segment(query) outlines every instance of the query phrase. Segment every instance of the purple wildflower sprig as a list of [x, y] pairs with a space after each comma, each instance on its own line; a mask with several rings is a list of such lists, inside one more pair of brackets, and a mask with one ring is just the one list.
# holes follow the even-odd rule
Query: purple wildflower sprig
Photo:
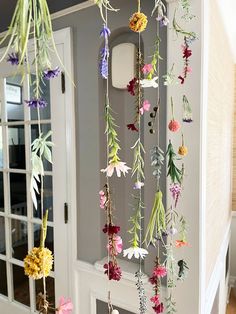
[[176, 208], [178, 204], [179, 199], [181, 195], [182, 189], [181, 185], [178, 183], [175, 183], [171, 184], [169, 189], [171, 193], [172, 197], [174, 201], [174, 207]]
[[19, 65], [19, 56], [17, 52], [13, 52], [9, 54], [8, 55], [7, 62], [9, 62], [12, 66]]
[[108, 79], [109, 69], [108, 65], [109, 59], [109, 48], [108, 39], [111, 34], [111, 32], [109, 28], [104, 24], [103, 27], [100, 32], [100, 37], [103, 37], [104, 39], [104, 47], [102, 47], [100, 53], [99, 72], [103, 79]]

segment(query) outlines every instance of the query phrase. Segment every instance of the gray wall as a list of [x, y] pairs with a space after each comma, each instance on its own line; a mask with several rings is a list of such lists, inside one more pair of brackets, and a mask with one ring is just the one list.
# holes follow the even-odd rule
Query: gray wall
[[[91, 7], [53, 21], [55, 31], [70, 26], [73, 32], [75, 75], [75, 80], [77, 87], [75, 91], [76, 101], [77, 167], [78, 188], [77, 192], [78, 204], [78, 259], [92, 263], [105, 256], [105, 238], [101, 232], [104, 221], [103, 213], [99, 207], [98, 193], [105, 183], [105, 177], [100, 174], [100, 169], [105, 166], [104, 158], [105, 150], [104, 144], [103, 97], [103, 83], [98, 74], [98, 60], [99, 50], [102, 43], [99, 37], [99, 32], [102, 24], [97, 7]], [[131, 119], [134, 99], [126, 92], [111, 88], [111, 99], [112, 105], [117, 115], [117, 123], [122, 126], [119, 130], [122, 149], [121, 156], [128, 164], [132, 166], [132, 155], [130, 148], [134, 141], [134, 135], [124, 127]], [[122, 235], [126, 248], [128, 238], [127, 231], [129, 227], [128, 220], [132, 212], [128, 204], [132, 202], [130, 195], [132, 188], [131, 178], [114, 179], [113, 190], [117, 210], [116, 214], [117, 222], [122, 228]], [[127, 26], [128, 20], [134, 10], [134, 4], [129, 1], [113, 0], [113, 6], [120, 8], [119, 14], [109, 13], [109, 25], [113, 33], [112, 40], [116, 42], [137, 40], [137, 35], [130, 32]], [[149, 150], [156, 141], [156, 137], [149, 134], [147, 123], [149, 119], [147, 114], [145, 118], [145, 126], [146, 130], [144, 136], [146, 152], [146, 188], [144, 194], [146, 207], [145, 213], [146, 222], [151, 210], [155, 188], [155, 183], [151, 175]], [[142, 33], [142, 40], [144, 44], [144, 54], [146, 62], [151, 60], [147, 57], [152, 54], [154, 41], [156, 37], [156, 21], [150, 18], [148, 30]], [[165, 150], [166, 126], [166, 101], [165, 90], [161, 90], [161, 147]], [[156, 91], [150, 88], [145, 96], [155, 106], [157, 99]], [[165, 60], [166, 52], [166, 36], [165, 29], [161, 29], [162, 45], [161, 53]], [[149, 17], [152, 9], [152, 3], [144, 1], [143, 10]], [[156, 251], [148, 257], [145, 267], [147, 271], [151, 268]], [[161, 62], [161, 76], [166, 72], [165, 62]], [[163, 178], [161, 189], [165, 190], [165, 178]]]

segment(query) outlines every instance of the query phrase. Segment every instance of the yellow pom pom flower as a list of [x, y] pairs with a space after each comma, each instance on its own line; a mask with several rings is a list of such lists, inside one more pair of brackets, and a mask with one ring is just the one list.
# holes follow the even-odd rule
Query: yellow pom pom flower
[[135, 32], [143, 32], [146, 28], [148, 21], [148, 20], [146, 15], [140, 12], [135, 12], [130, 19], [129, 26], [130, 29]]
[[49, 275], [52, 268], [53, 262], [53, 257], [52, 253], [49, 249], [42, 247], [34, 247], [28, 254], [25, 258], [24, 261], [24, 267], [25, 273], [27, 276], [36, 280], [40, 279]]
[[188, 153], [188, 148], [187, 147], [183, 145], [184, 146], [180, 146], [178, 152], [178, 154], [182, 156], [186, 156]]

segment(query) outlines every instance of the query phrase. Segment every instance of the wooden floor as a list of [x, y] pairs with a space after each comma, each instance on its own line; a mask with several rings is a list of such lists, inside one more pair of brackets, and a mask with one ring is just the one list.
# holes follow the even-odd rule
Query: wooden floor
[[233, 290], [231, 290], [230, 299], [230, 301], [227, 307], [227, 309], [226, 314], [236, 314], [236, 296], [234, 294]]

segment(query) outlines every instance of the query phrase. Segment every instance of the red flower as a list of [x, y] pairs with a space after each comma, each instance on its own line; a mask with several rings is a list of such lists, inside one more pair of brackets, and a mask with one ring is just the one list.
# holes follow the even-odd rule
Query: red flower
[[181, 75], [179, 76], [178, 77], [179, 81], [180, 79], [181, 84], [184, 84], [185, 80]]
[[156, 285], [158, 280], [156, 276], [153, 276], [149, 278], [149, 282], [153, 285]]
[[116, 234], [120, 231], [120, 227], [119, 226], [111, 225], [110, 223], [109, 227], [106, 223], [103, 229], [103, 232], [106, 233], [108, 233], [110, 235]]
[[129, 130], [138, 132], [138, 130], [135, 125], [136, 124], [128, 124], [127, 126]]
[[188, 242], [181, 240], [176, 240], [175, 244], [176, 248], [181, 248], [182, 247], [189, 246]]
[[113, 262], [111, 260], [109, 263], [109, 267], [107, 263], [105, 264], [104, 265], [104, 270], [105, 268], [104, 274], [108, 275], [109, 276], [109, 280], [112, 280], [119, 281], [121, 278], [122, 277], [121, 268], [115, 264], [111, 263]]
[[192, 50], [190, 49], [187, 48], [189, 47], [185, 47], [183, 53], [183, 58], [187, 59], [192, 56]]
[[163, 313], [164, 309], [164, 307], [163, 303], [158, 304], [160, 305], [155, 305], [153, 308], [153, 309], [155, 312], [157, 314]]
[[181, 127], [180, 123], [176, 120], [173, 119], [169, 122], [168, 127], [171, 132], [178, 132]]
[[127, 89], [129, 93], [133, 96], [135, 96], [135, 91], [137, 80], [136, 78], [133, 78], [129, 83], [127, 86]]

